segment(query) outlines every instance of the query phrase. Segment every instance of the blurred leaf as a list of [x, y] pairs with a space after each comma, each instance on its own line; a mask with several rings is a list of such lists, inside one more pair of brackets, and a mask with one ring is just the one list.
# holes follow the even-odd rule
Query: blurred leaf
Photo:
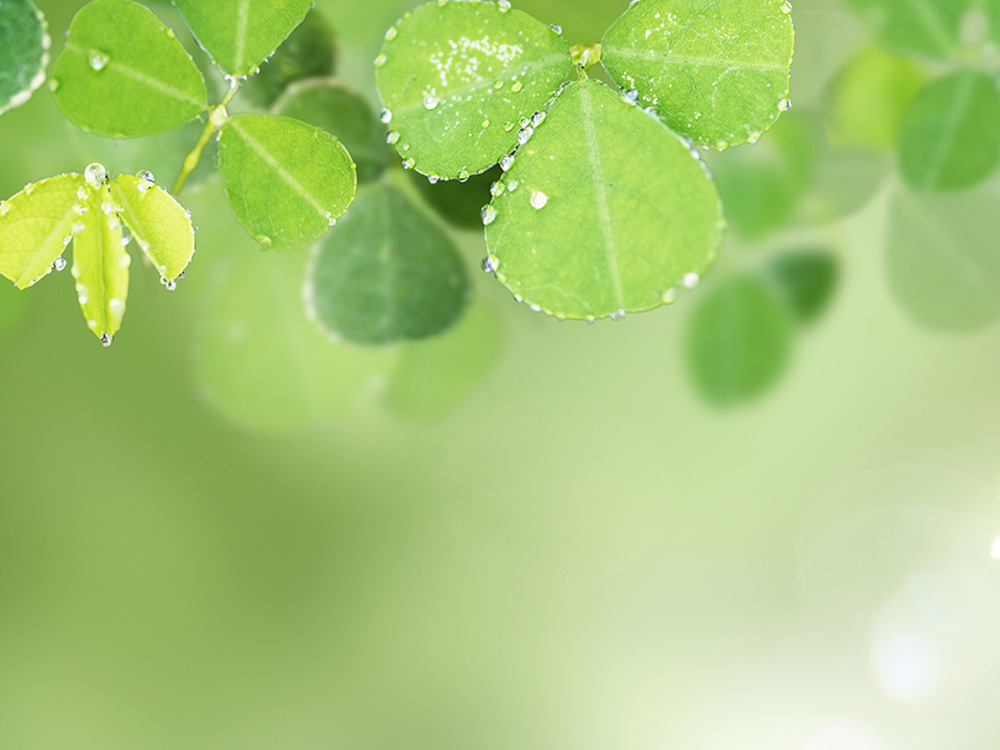
[[672, 300], [680, 284], [693, 285], [713, 260], [722, 235], [721, 209], [716, 191], [703, 166], [673, 132], [600, 82], [592, 80], [569, 84], [507, 171], [490, 206], [484, 210], [489, 264], [496, 268], [496, 277], [520, 299], [555, 316], [570, 318], [603, 317], [652, 309]]
[[311, 0], [189, 0], [173, 0], [201, 45], [212, 57], [217, 66], [227, 74], [241, 77], [253, 74], [261, 64], [292, 32], [299, 24], [313, 4]]
[[423, 197], [444, 219], [457, 228], [482, 230], [482, 209], [491, 199], [490, 189], [492, 184], [501, 178], [503, 171], [497, 166], [480, 174], [471, 176], [464, 182], [457, 180], [443, 180], [432, 183], [424, 176], [416, 172], [409, 173], [413, 182], [419, 189]]
[[887, 262], [887, 271], [890, 287], [898, 302], [914, 320], [929, 328], [954, 331], [975, 330], [993, 322], [1000, 316], [1000, 255], [997, 251], [995, 222], [984, 219], [996, 215], [997, 195], [984, 189], [954, 194], [916, 194], [901, 188], [895, 195], [891, 209]]
[[225, 255], [215, 268], [213, 287], [195, 333], [195, 373], [205, 399], [222, 414], [237, 423], [257, 432], [284, 432], [308, 426], [325, 417], [343, 414], [354, 406], [362, 392], [392, 361], [390, 354], [353, 348], [330, 341], [306, 316], [302, 293], [307, 257], [302, 254], [255, 253], [231, 240], [219, 244], [218, 250]]
[[815, 321], [824, 312], [833, 296], [839, 278], [839, 267], [836, 258], [832, 252], [826, 249], [813, 249], [783, 253], [771, 262], [768, 270], [773, 277], [799, 323], [807, 324]]
[[391, 139], [407, 164], [424, 174], [455, 179], [486, 170], [518, 144], [518, 131], [536, 111], [543, 109], [572, 66], [567, 44], [558, 33], [521, 11], [505, 9], [491, 2], [428, 3], [409, 13], [386, 34], [386, 42], [376, 61], [376, 82], [390, 121]]
[[906, 112], [899, 132], [898, 157], [902, 174], [911, 187], [918, 190], [955, 190], [969, 187], [983, 180], [995, 169], [1000, 161], [1000, 94], [993, 76], [972, 69], [952, 74], [932, 83], [922, 91]]
[[335, 68], [336, 46], [334, 31], [316, 8], [308, 12], [302, 22], [278, 48], [273, 55], [262, 64], [258, 73], [247, 81], [241, 88], [241, 95], [263, 107], [270, 107], [292, 83], [311, 78], [332, 76]]
[[839, 147], [856, 147], [891, 150], [895, 146], [900, 124], [905, 112], [926, 81], [926, 75], [920, 67], [909, 59], [888, 53], [871, 46], [859, 52], [840, 69], [827, 94], [827, 132], [831, 143]]
[[0, 114], [25, 103], [45, 80], [48, 57], [47, 51], [50, 41], [44, 15], [28, 0], [7, 0], [0, 4]]
[[148, 9], [130, 0], [96, 0], [77, 12], [71, 24], [65, 48], [56, 60], [52, 76], [58, 105], [65, 116], [79, 127], [107, 136], [135, 136], [156, 134], [176, 128], [203, 112], [207, 106], [207, 94], [204, 79], [190, 56], [168, 28]]
[[151, 173], [137, 175], [119, 174], [110, 184], [111, 196], [122, 220], [130, 230], [137, 244], [149, 258], [165, 282], [172, 282], [183, 272], [194, 254], [194, 232], [188, 212], [169, 193], [153, 183]]
[[400, 349], [399, 359], [382, 398], [389, 410], [398, 415], [414, 419], [432, 419], [444, 415], [459, 405], [485, 377], [498, 357], [500, 343], [500, 327], [495, 313], [479, 300], [470, 304], [460, 320], [451, 329], [440, 335], [423, 341], [403, 344]]
[[350, 205], [356, 186], [355, 166], [344, 146], [329, 133], [289, 117], [241, 114], [229, 118], [220, 130], [220, 169], [228, 198], [241, 224], [261, 245], [282, 249], [301, 247], [317, 239]]
[[85, 183], [81, 174], [66, 174], [49, 178], [27, 186], [23, 190], [0, 204], [0, 272], [20, 289], [31, 286], [50, 272], [56, 259], [61, 256], [82, 216], [82, 211], [76, 206], [81, 202]]
[[788, 306], [768, 283], [754, 275], [731, 276], [715, 286], [702, 297], [691, 319], [687, 333], [687, 356], [689, 371], [700, 392], [710, 401], [724, 405], [748, 401], [760, 395], [775, 384], [788, 364], [793, 342], [794, 322]]
[[322, 241], [311, 267], [307, 290], [317, 321], [333, 336], [361, 344], [386, 344], [402, 339], [421, 339], [440, 333], [455, 322], [464, 307], [468, 291], [468, 280], [456, 248], [447, 233], [426, 215], [398, 188], [382, 184], [372, 184], [363, 188], [348, 215]]
[[3, 285], [0, 289], [0, 338], [11, 332], [16, 326], [22, 317], [26, 307], [25, 298], [15, 290]]
[[367, 102], [360, 96], [332, 78], [307, 80], [291, 85], [276, 103], [274, 109], [276, 113], [301, 120], [326, 131], [337, 138], [347, 149], [357, 166], [357, 180], [362, 183], [375, 179], [388, 167], [395, 155], [385, 141], [383, 127], [378, 123]]
[[956, 57], [959, 52], [959, 37], [962, 18], [974, 5], [977, 0], [847, 0], [847, 4], [860, 14], [872, 27], [880, 41], [890, 49], [905, 53], [913, 53], [938, 58]]
[[794, 113], [788, 113], [775, 126], [765, 139], [756, 146], [729, 151], [712, 161], [712, 170], [723, 204], [726, 220], [737, 235], [751, 241], [758, 240], [780, 229], [792, 220], [811, 182], [815, 167], [815, 143], [808, 122]]
[[673, 130], [700, 143], [721, 148], [755, 141], [772, 126], [787, 105], [794, 35], [789, 5], [783, 0], [689, 0], [681, 5], [671, 0], [645, 0], [634, 4], [610, 27], [603, 38], [602, 62], [611, 76], [623, 89], [637, 89], [640, 104], [654, 107]]

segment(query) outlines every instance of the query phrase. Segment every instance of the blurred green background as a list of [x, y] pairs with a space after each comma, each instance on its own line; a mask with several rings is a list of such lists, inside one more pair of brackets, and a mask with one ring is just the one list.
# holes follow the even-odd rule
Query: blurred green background
[[[475, 273], [475, 300], [463, 324], [440, 340], [367, 353], [328, 343], [296, 307], [278, 322], [265, 312], [296, 298], [306, 255], [260, 253], [233, 220], [208, 169], [184, 196], [199, 226], [198, 252], [177, 292], [167, 293], [151, 272], [135, 264], [125, 328], [107, 351], [86, 331], [65, 273], [23, 293], [0, 284], [0, 358], [4, 399], [0, 448], [0, 749], [13, 750], [171, 748], [520, 748], [739, 750], [988, 750], [1000, 733], [1000, 502], [1000, 353], [996, 178], [963, 192], [909, 195], [893, 149], [902, 114], [924, 82], [950, 72], [949, 62], [882, 45], [864, 20], [835, 0], [797, 0], [791, 112], [758, 145], [709, 156], [731, 210], [732, 230], [715, 269], [699, 289], [660, 311], [596, 325], [561, 323], [532, 313], [485, 274]], [[783, 253], [814, 248], [835, 260], [836, 284], [823, 312], [782, 341], [745, 379], [711, 384], [713, 354], [692, 354], [700, 306], [747, 274], [764, 274]], [[116, 142], [83, 134], [61, 117], [46, 88], [0, 118], [0, 195], [10, 196], [29, 181], [99, 160], [115, 171], [150, 169], [167, 182], [201, 125], [158, 139]], [[416, 2], [320, 0], [316, 8], [338, 33], [338, 76], [377, 108], [371, 64], [387, 27]], [[595, 41], [626, 5], [622, 0], [521, 0], [516, 6], [562, 28], [569, 42]], [[41, 0], [57, 51], [78, 1]], [[471, 274], [484, 253], [481, 232], [454, 230]], [[962, 29], [975, 43], [984, 19], [973, 14]], [[181, 28], [169, 5], [154, 4], [164, 21]], [[753, 329], [738, 344], [761, 352]], [[994, 46], [981, 39], [977, 50], [989, 62]]]

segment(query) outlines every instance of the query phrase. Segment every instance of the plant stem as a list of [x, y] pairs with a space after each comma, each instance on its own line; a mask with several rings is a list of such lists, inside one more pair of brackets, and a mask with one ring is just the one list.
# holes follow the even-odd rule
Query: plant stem
[[219, 105], [211, 109], [206, 126], [194, 147], [184, 159], [182, 169], [171, 189], [173, 195], [178, 196], [192, 172], [196, 169], [199, 163], [204, 149], [213, 135], [225, 122], [229, 118], [226, 108], [238, 90], [240, 83], [240, 78], [233, 77], [229, 89]]

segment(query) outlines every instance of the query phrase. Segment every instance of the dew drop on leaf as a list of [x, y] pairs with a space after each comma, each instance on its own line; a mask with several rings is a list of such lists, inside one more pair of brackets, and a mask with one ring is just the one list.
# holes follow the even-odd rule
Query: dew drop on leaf
[[108, 177], [108, 173], [105, 167], [99, 163], [91, 163], [85, 168], [84, 176], [87, 183], [92, 187], [98, 187], [107, 181]]
[[548, 197], [544, 192], [538, 191], [534, 191], [531, 196], [530, 203], [534, 209], [541, 209], [548, 203]]
[[95, 50], [91, 50], [88, 57], [88, 61], [91, 68], [96, 71], [100, 71], [104, 69], [107, 64], [109, 59], [107, 55]]
[[484, 225], [489, 225], [496, 219], [497, 215], [496, 210], [490, 203], [482, 208], [481, 214], [482, 216], [482, 221]]

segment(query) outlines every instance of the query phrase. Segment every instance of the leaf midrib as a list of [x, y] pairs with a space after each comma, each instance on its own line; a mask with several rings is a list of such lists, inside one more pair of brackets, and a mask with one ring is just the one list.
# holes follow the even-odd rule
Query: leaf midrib
[[607, 46], [605, 57], [614, 56], [636, 59], [661, 61], [668, 64], [686, 64], [696, 67], [725, 67], [731, 69], [749, 69], [769, 71], [787, 71], [788, 64], [747, 61], [675, 54], [668, 52], [658, 52], [654, 50], [642, 51], [625, 50]]

